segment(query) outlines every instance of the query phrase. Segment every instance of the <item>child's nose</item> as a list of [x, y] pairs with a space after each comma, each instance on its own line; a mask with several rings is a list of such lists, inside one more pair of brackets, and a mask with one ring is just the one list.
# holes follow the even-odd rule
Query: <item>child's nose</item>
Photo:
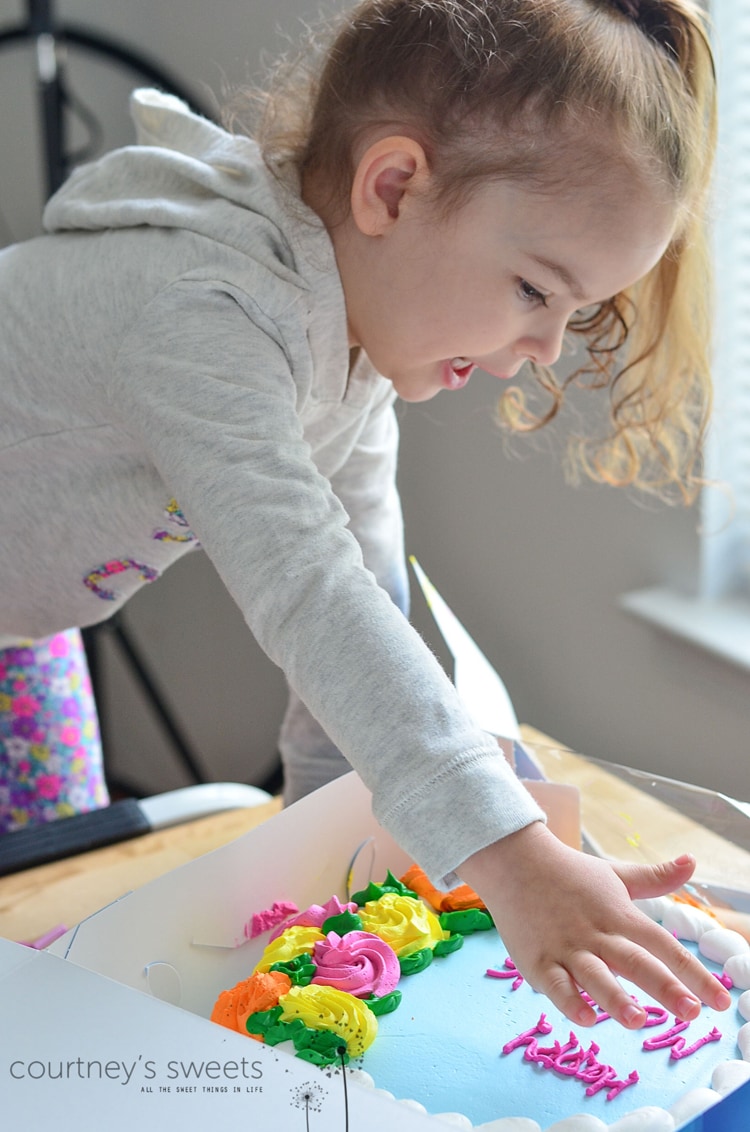
[[561, 354], [567, 321], [552, 322], [546, 326], [537, 334], [524, 338], [518, 345], [519, 352], [523, 353], [526, 358], [540, 365], [551, 366], [558, 360]]

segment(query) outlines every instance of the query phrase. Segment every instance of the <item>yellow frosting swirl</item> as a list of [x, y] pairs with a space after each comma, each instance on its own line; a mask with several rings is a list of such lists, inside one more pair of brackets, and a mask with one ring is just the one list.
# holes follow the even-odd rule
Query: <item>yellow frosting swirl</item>
[[288, 929], [267, 945], [253, 972], [267, 972], [273, 964], [280, 962], [288, 962], [303, 953], [311, 954], [316, 942], [325, 940], [325, 936], [317, 927], [305, 926], [295, 926]]
[[341, 1036], [350, 1057], [358, 1057], [374, 1042], [378, 1029], [377, 1019], [370, 1009], [361, 1001], [348, 993], [328, 986], [311, 984], [306, 986], [294, 986], [279, 1000], [282, 1007], [281, 1020], [289, 1022], [299, 1017], [309, 1029], [332, 1031]]
[[438, 942], [447, 938], [451, 934], [441, 928], [438, 918], [419, 899], [394, 893], [385, 893], [380, 899], [367, 902], [359, 912], [363, 930], [377, 935], [388, 943], [399, 957], [405, 957], [425, 948], [433, 949]]

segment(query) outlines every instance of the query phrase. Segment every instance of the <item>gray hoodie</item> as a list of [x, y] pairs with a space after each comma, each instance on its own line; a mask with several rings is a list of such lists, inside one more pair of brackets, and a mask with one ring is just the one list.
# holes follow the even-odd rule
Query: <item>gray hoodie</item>
[[326, 228], [300, 201], [293, 172], [269, 172], [252, 140], [230, 135], [169, 96], [142, 90], [132, 98], [139, 145], [118, 150], [76, 171], [44, 211], [47, 234], [0, 254], [0, 643], [100, 621], [198, 542], [209, 555], [257, 639], [369, 787], [377, 817], [438, 883], [475, 850], [543, 816], [511, 773], [493, 740], [470, 721], [446, 676], [397, 607], [405, 592], [401, 512], [395, 482], [397, 442], [393, 387], [361, 355], [350, 368], [344, 298]]

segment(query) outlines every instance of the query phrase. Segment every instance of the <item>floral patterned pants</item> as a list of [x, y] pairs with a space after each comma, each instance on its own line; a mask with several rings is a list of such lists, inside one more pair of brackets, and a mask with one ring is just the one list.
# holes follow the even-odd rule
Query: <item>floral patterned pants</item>
[[0, 651], [0, 835], [36, 822], [46, 821], [107, 805], [108, 797], [104, 779], [98, 721], [80, 632], [75, 629]]

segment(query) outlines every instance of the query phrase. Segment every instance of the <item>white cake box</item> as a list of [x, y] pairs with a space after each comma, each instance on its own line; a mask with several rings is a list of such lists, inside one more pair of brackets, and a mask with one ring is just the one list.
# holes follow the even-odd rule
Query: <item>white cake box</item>
[[[284, 899], [302, 907], [383, 879], [387, 867], [397, 874], [412, 862], [372, 818], [369, 793], [353, 773], [329, 785], [241, 838], [158, 879], [100, 911], [42, 953], [0, 938], [0, 1128], [78, 1132], [101, 1126], [113, 1132], [160, 1132], [177, 1126], [183, 1132], [240, 1126], [259, 1132], [401, 1132], [467, 1127], [426, 1115], [333, 1073], [322, 1072], [278, 1048], [267, 1047], [207, 1021], [218, 992], [248, 976], [268, 937], [247, 940], [245, 928], [252, 914]], [[456, 684], [481, 725], [495, 733], [517, 737], [517, 722], [501, 681], [425, 578], [432, 609], [456, 659]], [[681, 1128], [685, 1132], [749, 1132], [750, 1083]]]
[[205, 1130], [209, 1121], [221, 1129], [239, 1125], [261, 1132], [283, 1129], [289, 1132], [344, 1132], [347, 1107], [351, 1132], [418, 1132], [443, 1125], [358, 1085], [324, 1073], [285, 1052], [259, 1044], [207, 1020], [218, 992], [249, 974], [269, 936], [246, 942], [243, 929], [249, 917], [282, 897], [305, 908], [324, 892], [345, 891], [349, 862], [363, 839], [377, 835], [377, 850], [368, 845], [361, 857], [362, 868], [378, 870], [384, 854], [396, 868], [408, 864], [402, 852], [376, 827], [369, 813], [369, 796], [357, 778], [352, 774], [236, 841], [146, 885], [90, 917], [45, 953], [0, 939], [0, 1126], [33, 1132], [52, 1125], [60, 1132], [102, 1127], [114, 1130]]
[[[61, 1131], [103, 1126], [113, 1130], [204, 1130], [209, 1120], [218, 1128], [232, 1128], [237, 1119], [254, 1132], [383, 1132], [445, 1131], [450, 1125], [348, 1081], [346, 1092], [340, 1071], [330, 1076], [277, 1048], [263, 1046], [207, 1021], [218, 992], [247, 976], [262, 950], [268, 935], [247, 940], [245, 927], [253, 913], [286, 899], [302, 908], [385, 876], [386, 867], [397, 873], [411, 862], [372, 818], [369, 794], [353, 773], [333, 783], [239, 839], [156, 880], [90, 917], [45, 953], [0, 941], [0, 1098], [4, 1127], [37, 1130], [52, 1124]], [[692, 1132], [746, 1132], [750, 1124], [750, 1087], [744, 1087], [685, 1127]]]

